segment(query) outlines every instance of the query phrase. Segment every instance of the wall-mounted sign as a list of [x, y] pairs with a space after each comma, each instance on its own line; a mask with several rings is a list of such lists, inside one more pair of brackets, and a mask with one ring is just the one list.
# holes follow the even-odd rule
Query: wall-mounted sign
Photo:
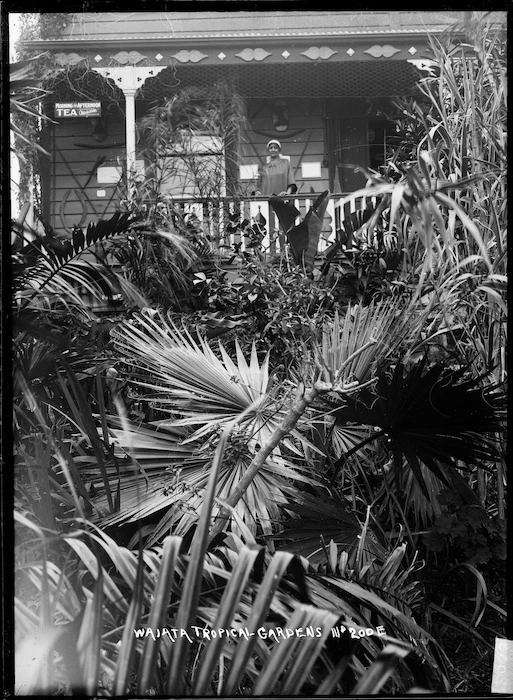
[[70, 102], [68, 103], [55, 103], [55, 109], [54, 116], [57, 118], [85, 117], [96, 117], [101, 116], [101, 102]]
[[321, 162], [302, 162], [301, 165], [302, 179], [306, 179], [319, 178], [322, 176], [321, 169]]
[[252, 180], [258, 178], [258, 164], [245, 164], [239, 166], [239, 176], [241, 180]]
[[[122, 176], [122, 168], [118, 166], [102, 166], [97, 168], [96, 175], [97, 173], [97, 180], [98, 184], [117, 184], [120, 180]], [[145, 176], [145, 161], [137, 159], [135, 163], [135, 172], [134, 176], [136, 180], [142, 180]]]

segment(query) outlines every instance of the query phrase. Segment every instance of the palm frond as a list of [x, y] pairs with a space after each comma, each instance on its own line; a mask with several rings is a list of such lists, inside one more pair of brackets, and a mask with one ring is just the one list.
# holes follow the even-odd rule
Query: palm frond
[[390, 644], [386, 646], [377, 658], [368, 669], [368, 674], [358, 682], [354, 689], [355, 695], [363, 695], [369, 692], [375, 694], [379, 692], [392, 672], [393, 668], [397, 661], [407, 656], [409, 649]]
[[147, 392], [146, 400], [156, 401], [162, 410], [181, 415], [180, 421], [173, 421], [174, 425], [187, 425], [197, 427], [194, 438], [211, 434], [214, 427], [225, 425], [246, 408], [256, 402], [256, 407], [243, 422], [252, 442], [265, 442], [278, 424], [282, 413], [276, 408], [269, 371], [269, 355], [260, 362], [253, 342], [250, 361], [246, 361], [237, 342], [236, 347], [237, 363], [232, 360], [220, 342], [218, 356], [204, 339], [194, 340], [188, 331], [179, 329], [160, 314], [156, 320], [141, 315], [137, 320], [120, 324], [113, 336], [116, 349], [129, 361], [130, 366], [140, 369], [149, 379], [134, 379], [135, 383]]
[[[39, 236], [32, 240], [25, 238], [23, 247], [14, 256], [13, 266], [16, 301], [21, 310], [30, 307], [52, 307], [58, 305], [87, 312], [87, 303], [84, 299], [84, 294], [100, 302], [119, 296], [141, 309], [150, 305], [145, 295], [128, 279], [109, 262], [109, 257], [115, 256], [116, 250], [113, 243], [130, 235], [154, 238], [164, 242], [186, 265], [192, 265], [197, 258], [189, 242], [180, 235], [173, 232], [163, 230], [151, 231], [129, 212], [116, 212], [111, 218], [90, 223], [85, 232], [79, 228], [74, 229], [69, 239], [59, 240], [50, 231], [44, 236]], [[100, 250], [99, 245], [108, 244], [110, 248]]]
[[[151, 541], [159, 541], [169, 532], [184, 535], [196, 521], [208, 477], [213, 450], [199, 439], [191, 440], [189, 430], [182, 426], [171, 426], [159, 422], [142, 425], [109, 417], [109, 430], [117, 463], [107, 466], [108, 488], [102, 483], [101, 471], [93, 460], [82, 457], [80, 469], [84, 476], [95, 485], [95, 496], [90, 500], [97, 512], [95, 520], [105, 526], [143, 522], [147, 518], [159, 518], [152, 528]], [[243, 499], [237, 505], [235, 511], [252, 533], [256, 532], [258, 524], [269, 534], [274, 523], [280, 519], [280, 506], [297, 496], [297, 483], [311, 483], [312, 479], [307, 465], [286, 459], [277, 454], [267, 461]], [[225, 459], [221, 467], [216, 488], [216, 503], [213, 513], [218, 513], [221, 504], [225, 502], [249, 465], [247, 442], [242, 436], [241, 442], [231, 442]], [[119, 493], [119, 505], [114, 511], [109, 507], [109, 494]]]
[[364, 389], [355, 397], [348, 397], [333, 414], [336, 421], [344, 424], [349, 421], [380, 428], [384, 437], [390, 441], [397, 469], [401, 469], [397, 455], [404, 455], [417, 480], [427, 495], [427, 490], [420, 469], [420, 461], [445, 483], [449, 481], [440, 464], [452, 467], [477, 464], [483, 467], [487, 462], [496, 460], [498, 456], [495, 434], [502, 431], [503, 395], [493, 387], [479, 388], [482, 379], [463, 379], [464, 370], [447, 370], [439, 364], [427, 369], [423, 361], [406, 371], [402, 363], [398, 362], [391, 378], [382, 373], [373, 389]]
[[85, 233], [80, 229], [75, 229], [70, 240], [61, 241], [53, 236], [51, 232], [44, 236], [28, 241], [14, 257], [14, 279], [15, 301], [18, 313], [28, 308], [52, 308], [56, 304], [72, 310], [77, 310], [87, 314], [87, 303], [84, 299], [84, 292], [99, 301], [103, 301], [120, 293], [141, 308], [147, 305], [147, 301], [136, 288], [114, 271], [111, 266], [104, 261], [95, 262], [94, 257], [87, 257], [87, 253], [101, 243], [124, 235], [133, 230], [135, 223], [130, 214], [117, 212], [109, 219], [90, 223]]
[[[323, 369], [323, 376], [326, 381], [332, 381], [336, 377], [339, 384], [346, 385], [356, 382], [363, 383], [369, 379], [371, 370], [378, 360], [383, 360], [397, 345], [401, 337], [402, 328], [405, 322], [405, 313], [404, 302], [393, 297], [365, 306], [358, 304], [348, 306], [343, 317], [337, 313], [332, 323], [324, 322], [321, 344], [313, 350], [317, 365]], [[348, 359], [353, 355], [355, 356], [348, 364]]]
[[[340, 547], [347, 553], [348, 559], [347, 566], [353, 567], [362, 534], [362, 524], [344, 501], [335, 492], [323, 493], [319, 491], [315, 496], [303, 494], [299, 503], [288, 503], [285, 509], [295, 516], [281, 522], [283, 530], [272, 539], [284, 542], [281, 548], [305, 557], [314, 568], [326, 563], [326, 545], [332, 542], [336, 547]], [[372, 529], [367, 534], [365, 550], [365, 562], [375, 557], [383, 560], [385, 551]]]
[[[410, 651], [415, 647], [405, 639], [403, 627], [425, 640], [426, 634], [397, 609], [353, 583], [334, 606], [333, 595], [321, 579], [306, 578], [290, 553], [277, 553], [265, 564], [265, 574], [258, 584], [254, 577], [257, 562], [263, 563], [261, 549], [244, 548], [237, 554], [231, 571], [209, 563], [206, 555], [183, 557], [180, 538], [166, 538], [162, 546], [141, 551], [139, 555], [118, 545], [101, 531], [89, 529], [70, 531], [60, 541], [74, 550], [93, 579], [79, 577], [80, 598], [74, 591], [74, 586], [58, 567], [44, 560], [27, 563], [25, 569], [39, 589], [44, 580], [48, 593], [44, 607], [49, 624], [44, 646], [39, 647], [32, 677], [25, 676], [30, 690], [44, 694], [62, 684], [75, 692], [86, 689], [88, 694], [118, 695], [137, 690], [140, 694], [180, 687], [182, 693], [198, 696], [212, 691], [214, 677], [220, 672], [216, 693], [227, 696], [245, 689], [251, 694], [300, 693], [321, 683], [328, 675], [335, 686], [341, 679], [343, 668], [333, 677], [330, 649], [333, 628], [342, 620], [346, 628], [362, 629], [370, 622], [358, 611], [358, 603], [381, 611], [400, 633], [397, 638], [388, 633], [382, 642], [378, 636], [362, 637], [359, 649], [354, 647], [351, 656], [357, 679], [365, 677], [366, 666], [378, 657], [387, 641]], [[35, 613], [20, 599], [16, 606], [19, 622], [29, 640], [41, 626], [42, 609]], [[294, 589], [311, 589], [313, 599], [325, 599], [327, 607], [299, 602]], [[240, 630], [241, 634], [213, 636], [207, 643], [194, 630]], [[214, 573], [218, 586], [213, 590], [203, 584], [195, 604], [191, 590]], [[190, 685], [184, 685], [184, 668], [191, 651], [198, 655], [198, 663], [191, 666]], [[177, 653], [179, 639], [159, 632], [165, 629], [186, 630], [181, 654]], [[416, 653], [429, 659], [429, 652], [419, 644]], [[283, 634], [283, 630], [301, 630], [302, 634]], [[34, 529], [21, 515], [18, 523]], [[17, 654], [28, 650], [20, 644], [17, 648]], [[102, 610], [104, 595], [110, 604]], [[43, 542], [46, 538], [42, 531], [38, 531]]]

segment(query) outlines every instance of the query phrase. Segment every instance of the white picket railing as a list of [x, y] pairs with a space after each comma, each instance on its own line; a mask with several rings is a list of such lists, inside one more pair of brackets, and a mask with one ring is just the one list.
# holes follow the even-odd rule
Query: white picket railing
[[[247, 220], [251, 224], [258, 223], [261, 216], [266, 221], [264, 226], [266, 234], [261, 244], [262, 251], [272, 254], [279, 252], [285, 241], [279, 226], [278, 218], [272, 209], [267, 198], [259, 197], [252, 197], [245, 199], [236, 199], [224, 198], [216, 201], [204, 199], [188, 200], [180, 203], [187, 218], [193, 215], [200, 221], [202, 231], [223, 246], [230, 247], [236, 245], [240, 251], [244, 251], [249, 240], [240, 229], [232, 233], [227, 230], [232, 216], [239, 221]], [[369, 204], [376, 205], [375, 198], [352, 198], [344, 193], [330, 196], [327, 208], [319, 246], [319, 252], [325, 249], [336, 240], [336, 231], [347, 216]], [[300, 212], [296, 224], [305, 216], [318, 196], [313, 194], [309, 196], [300, 195], [289, 198]]]
[[[234, 225], [246, 219], [249, 225], [259, 223], [260, 215], [265, 219], [264, 229], [266, 233], [258, 248], [264, 258], [268, 259], [281, 252], [286, 244], [285, 236], [280, 229], [278, 220], [267, 199], [259, 196], [245, 199], [191, 199], [173, 203], [171, 208], [179, 207], [181, 213], [186, 219], [197, 218], [200, 230], [216, 244], [220, 256], [219, 263], [225, 265], [235, 251], [244, 252], [250, 244], [250, 238], [245, 236], [243, 228]], [[336, 240], [336, 232], [350, 214], [369, 206], [376, 207], [376, 197], [368, 198], [360, 197], [354, 198], [349, 195], [339, 194], [330, 196], [318, 247], [320, 254]], [[296, 224], [302, 220], [316, 200], [316, 195], [290, 197], [301, 214], [297, 217]], [[107, 301], [103, 304], [92, 298], [84, 288], [81, 293], [92, 310], [99, 313], [112, 311], [112, 307]], [[232, 223], [234, 231], [230, 232], [227, 227]], [[234, 262], [228, 268], [240, 264], [240, 257], [238, 263]], [[119, 265], [112, 259], [114, 267]]]

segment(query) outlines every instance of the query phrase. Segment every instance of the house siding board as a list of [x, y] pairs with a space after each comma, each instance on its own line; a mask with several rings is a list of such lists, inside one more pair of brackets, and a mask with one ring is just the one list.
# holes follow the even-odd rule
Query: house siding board
[[[125, 159], [124, 144], [124, 124], [118, 120], [110, 120], [108, 133], [104, 142], [97, 144], [91, 135], [91, 128], [88, 118], [87, 119], [63, 120], [54, 127], [52, 142], [51, 186], [49, 192], [49, 210], [51, 214], [51, 224], [59, 235], [67, 235], [66, 225], [70, 228], [80, 222], [84, 212], [86, 216], [81, 228], [87, 227], [88, 223], [113, 215], [119, 204], [119, 197], [115, 185], [98, 184], [97, 176], [98, 159], [103, 158], [102, 166], [116, 166]], [[98, 146], [115, 142], [121, 144], [110, 148], [102, 148]], [[77, 148], [76, 142], [90, 145], [90, 148]], [[97, 197], [97, 190], [105, 191], [105, 197]], [[81, 201], [78, 191], [83, 196]]]

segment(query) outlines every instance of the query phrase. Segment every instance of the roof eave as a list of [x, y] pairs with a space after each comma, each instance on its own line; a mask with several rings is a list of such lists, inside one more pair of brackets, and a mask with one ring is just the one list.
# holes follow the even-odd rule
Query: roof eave
[[274, 43], [278, 40], [293, 40], [297, 42], [326, 41], [337, 39], [345, 39], [349, 41], [375, 39], [380, 36], [385, 37], [389, 40], [398, 40], [417, 39], [421, 37], [427, 38], [428, 34], [442, 34], [446, 28], [427, 30], [387, 31], [380, 30], [365, 32], [336, 32], [321, 34], [288, 34], [284, 33], [269, 35], [259, 35], [255, 33], [233, 36], [220, 34], [207, 36], [173, 37], [105, 37], [92, 39], [78, 37], [58, 39], [34, 40], [23, 42], [26, 47], [40, 50], [65, 49], [76, 49], [77, 45], [87, 49], [96, 49], [107, 45], [121, 45], [125, 47], [128, 40], [131, 48], [140, 48], [146, 46], [168, 44], [174, 46], [185, 44], [206, 45], [221, 41], [236, 44], [257, 40], [261, 43]]

